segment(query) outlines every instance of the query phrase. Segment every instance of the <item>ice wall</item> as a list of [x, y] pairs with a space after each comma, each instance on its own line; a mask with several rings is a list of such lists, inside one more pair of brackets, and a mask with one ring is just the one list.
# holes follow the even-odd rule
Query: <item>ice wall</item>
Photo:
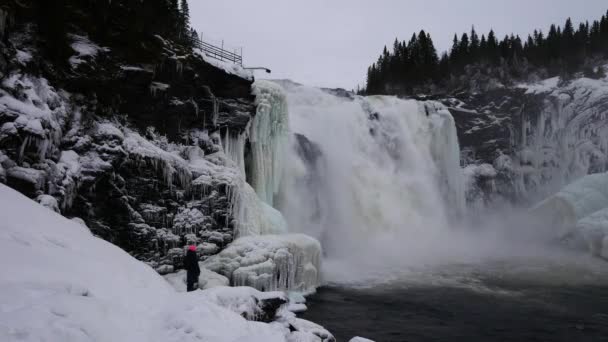
[[263, 80], [253, 83], [253, 93], [256, 97], [257, 110], [249, 128], [249, 140], [251, 144], [251, 184], [263, 201], [272, 206], [274, 197], [278, 193], [281, 180], [285, 154], [288, 141], [288, 113], [286, 97], [284, 91], [278, 84]]
[[537, 95], [544, 99], [539, 114], [524, 107], [522, 111], [521, 133], [515, 142], [521, 148], [515, 157], [515, 161], [520, 170], [516, 185], [517, 191], [527, 198], [540, 199], [556, 192], [569, 183], [588, 174], [608, 170], [608, 77], [599, 79], [578, 78], [562, 86], [558, 86], [559, 78], [548, 79], [536, 85], [521, 85], [527, 88], [527, 95]]
[[[256, 98], [255, 102], [257, 107], [255, 116], [244, 131], [240, 133], [226, 131], [222, 139], [222, 145], [225, 153], [235, 164], [240, 173], [240, 179], [234, 181], [235, 187], [232, 198], [233, 212], [237, 221], [240, 236], [279, 233], [286, 232], [286, 223], [280, 212], [273, 208], [273, 198], [278, 192], [281, 180], [288, 138], [288, 111], [284, 92], [280, 85], [264, 80], [253, 83], [252, 91]], [[250, 168], [246, 171], [245, 158], [245, 146], [248, 142], [250, 146]], [[247, 178], [251, 184], [247, 183]]]

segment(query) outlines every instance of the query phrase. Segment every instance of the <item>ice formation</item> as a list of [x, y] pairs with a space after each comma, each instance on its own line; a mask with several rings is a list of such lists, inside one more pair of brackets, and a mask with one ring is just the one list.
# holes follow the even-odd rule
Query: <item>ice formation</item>
[[273, 207], [274, 196], [278, 193], [282, 175], [284, 161], [288, 139], [288, 113], [286, 97], [284, 91], [278, 84], [263, 80], [253, 83], [253, 93], [256, 97], [255, 101], [257, 108], [256, 113], [249, 127], [249, 140], [251, 144], [251, 184], [263, 201]]
[[532, 214], [544, 223], [554, 227], [561, 238], [582, 237], [592, 254], [604, 257], [608, 257], [608, 247], [605, 243], [608, 236], [608, 173], [600, 173], [583, 177], [569, 185], [554, 195], [549, 197], [541, 202], [532, 209]]
[[556, 192], [562, 187], [583, 176], [608, 169], [608, 116], [605, 105], [608, 101], [608, 77], [598, 79], [578, 78], [563, 85], [559, 84], [559, 76], [534, 84], [524, 84], [520, 85], [530, 95], [546, 96], [539, 115], [527, 115], [526, 108], [523, 109], [520, 141], [516, 142], [523, 147], [515, 158], [522, 171], [516, 185], [519, 192], [527, 196], [540, 199]]
[[595, 212], [585, 217], [578, 221], [576, 229], [580, 232], [591, 254], [595, 256], [599, 256], [608, 260], [608, 202], [606, 208]]
[[[338, 96], [322, 90], [293, 84], [284, 84], [289, 106], [291, 131], [307, 138], [319, 150], [325, 163], [324, 167], [316, 170], [294, 150], [288, 154], [283, 191], [278, 207], [286, 217], [290, 231], [307, 233], [321, 241], [328, 259], [344, 261], [352, 265], [354, 272], [401, 265], [416, 256], [416, 251], [433, 250], [440, 239], [445, 239], [451, 214], [462, 212], [464, 201], [464, 179], [459, 162], [459, 150], [454, 121], [444, 107], [436, 103], [425, 103], [385, 96], [360, 97], [356, 96]], [[322, 173], [314, 176], [323, 180], [319, 182], [306, 181], [312, 171]], [[302, 217], [317, 217], [313, 225]], [[323, 201], [319, 206], [318, 199]]]
[[300, 234], [284, 234], [280, 235], [247, 236], [238, 239], [217, 255], [206, 260], [203, 265], [207, 268], [228, 277], [234, 286], [250, 286], [263, 291], [288, 290], [307, 293], [315, 290], [320, 283], [320, 266], [321, 250], [320, 243], [313, 238]]
[[578, 220], [584, 217], [608, 206], [608, 173], [603, 173], [599, 174], [594, 174], [583, 177], [564, 188], [554, 195], [549, 197], [538, 204], [532, 209], [532, 213], [541, 217], [551, 219], [552, 224], [562, 229], [561, 234], [564, 235], [574, 228]]
[[137, 165], [141, 167], [150, 167], [157, 171], [162, 177], [167, 185], [171, 186], [175, 182], [183, 188], [188, 188], [192, 180], [192, 174], [186, 161], [178, 155], [164, 150], [157, 146], [134, 131], [127, 130], [123, 145], [124, 149], [128, 152]]

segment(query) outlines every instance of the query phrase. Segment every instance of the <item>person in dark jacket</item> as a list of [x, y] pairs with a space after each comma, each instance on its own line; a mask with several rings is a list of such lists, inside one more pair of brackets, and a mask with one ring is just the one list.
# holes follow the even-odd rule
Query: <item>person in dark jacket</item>
[[188, 247], [188, 250], [184, 259], [184, 267], [187, 271], [187, 290], [188, 292], [196, 290], [194, 286], [198, 282], [198, 278], [200, 274], [200, 270], [198, 262], [198, 257], [196, 251], [196, 246], [192, 245]]

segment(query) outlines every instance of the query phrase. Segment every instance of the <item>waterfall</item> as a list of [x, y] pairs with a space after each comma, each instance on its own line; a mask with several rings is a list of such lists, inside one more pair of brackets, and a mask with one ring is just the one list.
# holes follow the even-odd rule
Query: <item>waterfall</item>
[[465, 207], [463, 179], [459, 161], [459, 150], [454, 119], [440, 103], [399, 99], [395, 97], [379, 96], [364, 97], [334, 94], [319, 89], [296, 85], [285, 81], [283, 85], [287, 92], [291, 131], [304, 137], [321, 154], [313, 167], [302, 151], [311, 148], [301, 146], [304, 139], [292, 139], [292, 150], [287, 156], [282, 189], [278, 208], [286, 218], [291, 231], [308, 234], [320, 240], [328, 258], [377, 260], [400, 259], [408, 255], [407, 251], [430, 251], [440, 239], [446, 244], [445, 234], [449, 229], [451, 219], [464, 213]]

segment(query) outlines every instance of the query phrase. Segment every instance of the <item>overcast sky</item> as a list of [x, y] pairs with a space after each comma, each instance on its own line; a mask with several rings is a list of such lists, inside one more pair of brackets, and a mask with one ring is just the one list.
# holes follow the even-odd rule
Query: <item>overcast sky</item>
[[[493, 28], [499, 37], [512, 33], [525, 36], [535, 28], [539, 28], [546, 32], [551, 23], [563, 24], [567, 17], [571, 17], [576, 25], [581, 21], [599, 19], [608, 9], [608, 1], [604, 0], [213, 0], [190, 0], [191, 23], [207, 39], [224, 40], [226, 46], [231, 48], [242, 47], [245, 66], [262, 66], [272, 69], [271, 78], [287, 78], [309, 85], [353, 89], [358, 84], [364, 85], [366, 68], [376, 60], [384, 45], [391, 46], [396, 37], [409, 40], [413, 32], [423, 29], [430, 33], [439, 52], [449, 49], [454, 32], [469, 31], [473, 24], [480, 35]], [[260, 73], [256, 77], [267, 78], [266, 74]]]

